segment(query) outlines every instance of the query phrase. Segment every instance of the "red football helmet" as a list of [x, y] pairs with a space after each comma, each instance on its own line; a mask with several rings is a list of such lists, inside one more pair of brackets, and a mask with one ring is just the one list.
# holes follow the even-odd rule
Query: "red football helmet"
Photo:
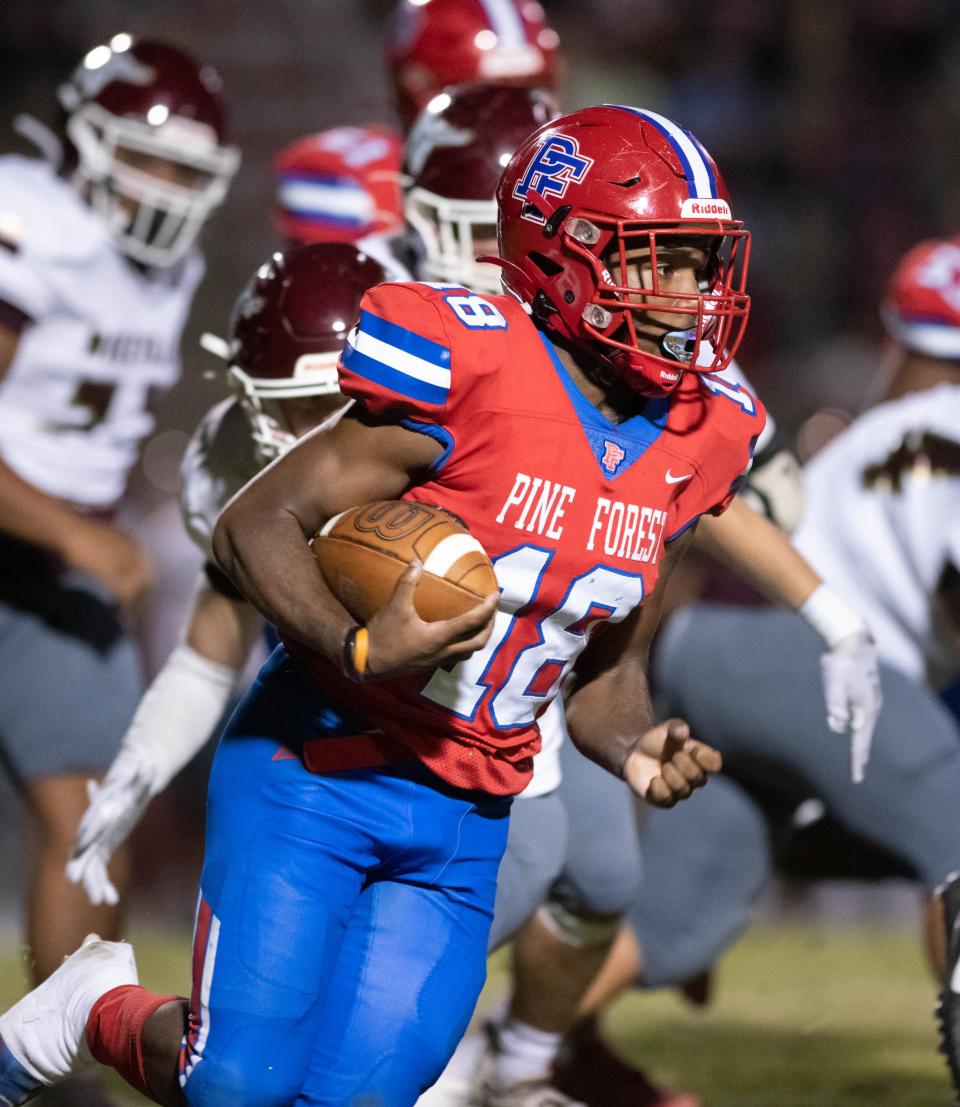
[[264, 463], [275, 458], [296, 441], [286, 426], [280, 401], [292, 398], [338, 394], [337, 363], [348, 333], [359, 316], [359, 304], [365, 290], [387, 279], [380, 264], [346, 243], [312, 243], [277, 251], [259, 268], [235, 303], [231, 320], [229, 342], [204, 334], [202, 346], [226, 360], [229, 383], [248, 416], [258, 457]]
[[389, 234], [403, 227], [400, 165], [402, 144], [400, 138], [386, 127], [372, 126], [359, 127], [343, 126], [301, 138], [280, 152], [274, 162], [277, 186], [274, 224], [281, 235], [294, 242], [334, 241], [355, 242], [372, 234]]
[[504, 167], [523, 140], [559, 113], [552, 95], [544, 90], [473, 83], [445, 89], [420, 113], [408, 137], [403, 158], [407, 184], [404, 203], [407, 222], [420, 234], [425, 252], [420, 274], [429, 281], [462, 283], [478, 292], [501, 292], [500, 271], [496, 266], [475, 260], [477, 253], [492, 252], [496, 233], [497, 210], [495, 192]]
[[558, 66], [558, 34], [546, 25], [542, 7], [534, 0], [401, 0], [388, 27], [386, 55], [394, 86], [397, 111], [404, 128], [409, 128], [419, 111], [446, 86], [469, 82], [477, 82], [555, 88]]
[[[691, 133], [652, 111], [606, 105], [578, 111], [555, 120], [526, 140], [505, 169], [497, 191], [499, 245], [506, 286], [531, 307], [535, 316], [570, 342], [606, 362], [634, 388], [646, 394], [664, 394], [675, 388], [683, 371], [716, 372], [729, 364], [741, 339], [750, 304], [745, 289], [750, 234], [732, 217], [727, 192], [713, 160]], [[699, 293], [677, 293], [660, 290], [656, 251], [679, 240], [708, 250], [709, 264], [698, 275]], [[637, 323], [652, 311], [678, 316], [678, 327], [659, 336], [660, 354], [647, 353], [638, 343]], [[615, 284], [610, 267], [627, 274], [629, 251], [650, 251], [648, 287]], [[709, 348], [713, 356], [699, 356]]]
[[919, 244], [908, 252], [891, 277], [881, 309], [881, 315], [889, 334], [903, 346], [927, 356], [949, 360], [960, 360], [960, 236], [952, 238], [929, 240]]
[[[119, 249], [137, 261], [150, 266], [168, 266], [180, 258], [192, 245], [204, 221], [222, 201], [239, 162], [239, 152], [226, 144], [225, 118], [219, 74], [178, 49], [158, 42], [135, 40], [126, 34], [115, 35], [109, 43], [92, 48], [58, 93], [66, 137], [76, 157], [75, 178], [93, 207], [106, 220]], [[153, 159], [174, 165], [175, 173], [159, 173]]]

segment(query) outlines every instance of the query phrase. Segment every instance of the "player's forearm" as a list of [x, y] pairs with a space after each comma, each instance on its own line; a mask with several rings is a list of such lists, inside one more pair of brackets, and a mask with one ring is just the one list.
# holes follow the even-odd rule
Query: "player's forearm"
[[228, 597], [213, 589], [202, 576], [194, 599], [192, 612], [185, 636], [186, 644], [209, 661], [237, 671], [245, 665], [254, 641], [263, 626], [263, 619], [259, 612], [244, 600]]
[[575, 685], [567, 697], [565, 705], [566, 720], [571, 738], [581, 753], [616, 776], [621, 776], [626, 758], [643, 734], [653, 725], [654, 717], [649, 691], [645, 659], [637, 657], [601, 674], [585, 684]]
[[61, 501], [42, 492], [23, 479], [0, 458], [0, 528], [9, 535], [57, 553], [66, 554], [69, 540], [75, 529], [85, 524], [77, 512]]
[[332, 661], [339, 662], [346, 633], [356, 623], [326, 586], [301, 526], [293, 515], [282, 509], [267, 509], [254, 495], [249, 502], [246, 490], [228, 506], [218, 522], [213, 535], [213, 552], [218, 565], [253, 606], [283, 634], [322, 654]]
[[739, 499], [735, 499], [728, 510], [720, 517], [705, 516], [700, 520], [696, 540], [702, 549], [740, 575], [771, 601], [795, 610], [801, 607], [822, 583], [821, 578], [778, 528]]

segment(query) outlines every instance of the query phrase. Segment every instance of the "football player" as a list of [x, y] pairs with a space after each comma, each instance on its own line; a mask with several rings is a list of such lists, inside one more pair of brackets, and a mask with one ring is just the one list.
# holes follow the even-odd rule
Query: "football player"
[[227, 144], [220, 81], [215, 71], [172, 46], [119, 35], [90, 51], [58, 93], [62, 114], [58, 143], [48, 143], [51, 159], [0, 157], [0, 557], [4, 566], [0, 613], [0, 760], [27, 801], [36, 831], [36, 856], [30, 867], [27, 922], [31, 972], [38, 981], [93, 927], [113, 934], [118, 920], [112, 908], [93, 909], [62, 877], [70, 840], [86, 801], [86, 778], [102, 773], [114, 755], [140, 693], [137, 653], [122, 628], [121, 609], [136, 600], [150, 583], [151, 569], [146, 553], [111, 521], [141, 443], [154, 426], [148, 402], [179, 378], [179, 339], [204, 265], [195, 240], [204, 223], [223, 198], [238, 162], [238, 151]]
[[224, 357], [232, 397], [214, 406], [198, 426], [183, 461], [182, 511], [187, 530], [206, 560], [180, 644], [165, 662], [136, 711], [119, 750], [102, 784], [91, 786], [91, 803], [80, 822], [67, 875], [82, 884], [93, 904], [118, 902], [118, 893], [107, 868], [112, 855], [136, 825], [147, 805], [204, 745], [225, 710], [264, 621], [216, 566], [209, 543], [222, 506], [256, 473], [344, 403], [337, 385], [336, 363], [363, 292], [386, 279], [383, 268], [348, 243], [317, 243], [276, 252], [256, 273], [235, 304], [228, 343], [206, 342]]
[[[567, 713], [572, 736], [582, 750], [655, 804], [671, 805], [703, 783], [719, 763], [679, 719], [653, 726], [643, 667], [665, 582], [701, 514], [722, 511], [732, 498], [764, 419], [756, 399], [713, 386], [711, 376], [736, 350], [749, 306], [743, 285], [749, 234], [732, 216], [721, 179], [708, 155], [687, 133], [633, 109], [606, 107], [578, 111], [542, 128], [522, 144], [505, 169], [498, 192], [500, 252], [512, 296], [484, 297], [462, 287], [388, 283], [368, 294], [340, 365], [340, 388], [355, 401], [343, 417], [304, 439], [244, 488], [223, 513], [212, 540], [218, 564], [284, 638], [221, 739], [211, 781], [191, 1015], [177, 1072], [185, 1005], [138, 988], [129, 947], [91, 940], [47, 983], [0, 1019], [2, 1088], [15, 1104], [74, 1065], [84, 1044], [160, 1103], [345, 1103], [368, 1095], [388, 1104], [409, 1104], [436, 1078], [467, 1022], [483, 977], [497, 866], [504, 847], [510, 798], [527, 784], [538, 743], [536, 720], [576, 664]], [[410, 566], [389, 604], [359, 627], [319, 581], [307, 543], [328, 518], [354, 504], [397, 497], [439, 503], [459, 513], [495, 560], [503, 591], [455, 619], [425, 625], [411, 601], [422, 566]], [[713, 336], [718, 352], [702, 370], [697, 354]]]
[[[956, 512], [960, 499], [960, 444], [956, 431], [960, 389], [960, 238], [922, 243], [905, 257], [890, 281], [881, 312], [889, 338], [883, 359], [887, 382], [882, 402], [861, 416], [810, 462], [805, 471], [806, 508], [795, 539], [812, 563], [845, 590], [867, 618], [880, 652], [884, 705], [877, 725], [866, 783], [854, 788], [817, 707], [818, 645], [803, 625], [782, 612], [697, 604], [670, 618], [661, 636], [654, 665], [655, 684], [667, 710], [680, 711], [724, 756], [725, 777], [665, 821], [652, 811], [642, 825], [645, 880], [658, 895], [637, 897], [615, 959], [587, 1007], [636, 979], [649, 988], [679, 983], [708, 969], [745, 927], [773, 868], [772, 843], [795, 833], [794, 811], [812, 797], [839, 826], [882, 850], [925, 889], [925, 944], [936, 978], [943, 982], [940, 1015], [951, 1072], [960, 1093], [960, 992], [958, 981], [960, 895], [955, 873], [960, 866], [960, 736], [955, 719], [935, 695], [960, 669]], [[570, 1060], [595, 1073], [599, 1062], [588, 1025]]]

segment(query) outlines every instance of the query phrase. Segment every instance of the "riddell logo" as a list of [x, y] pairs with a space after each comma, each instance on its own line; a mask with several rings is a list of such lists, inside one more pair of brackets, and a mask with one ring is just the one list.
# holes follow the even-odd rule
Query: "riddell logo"
[[729, 204], [721, 199], [710, 199], [688, 198], [683, 203], [681, 209], [681, 218], [719, 218], [728, 219], [732, 218]]

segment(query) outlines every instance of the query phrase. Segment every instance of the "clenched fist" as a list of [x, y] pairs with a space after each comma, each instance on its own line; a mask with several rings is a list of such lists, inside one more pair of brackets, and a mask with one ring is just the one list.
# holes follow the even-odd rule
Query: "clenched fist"
[[667, 808], [688, 797], [694, 789], [704, 786], [711, 773], [719, 772], [722, 766], [722, 757], [717, 750], [691, 737], [689, 725], [681, 719], [671, 718], [647, 731], [637, 742], [624, 762], [623, 776], [636, 794], [652, 805]]

